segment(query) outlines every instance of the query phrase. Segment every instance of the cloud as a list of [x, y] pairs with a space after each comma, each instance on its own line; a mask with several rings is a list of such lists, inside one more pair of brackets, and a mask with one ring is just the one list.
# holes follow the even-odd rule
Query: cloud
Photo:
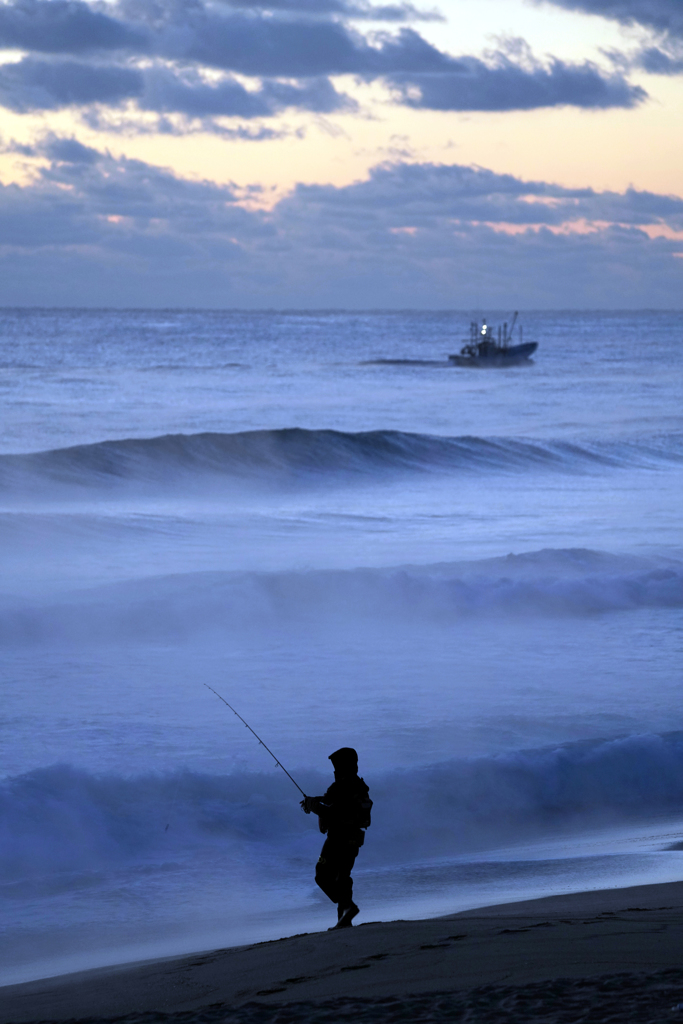
[[683, 229], [683, 199], [630, 189], [623, 193], [597, 192], [590, 188], [570, 189], [544, 182], [525, 181], [511, 175], [498, 174], [483, 168], [447, 165], [397, 163], [376, 167], [366, 180], [339, 189], [328, 185], [298, 185], [294, 192], [280, 203], [280, 215], [293, 223], [302, 216], [308, 218], [314, 208], [321, 222], [342, 227], [357, 216], [367, 228], [389, 232], [408, 226], [431, 231], [443, 223], [476, 224], [539, 225], [554, 227], [571, 222], [610, 223], [632, 226], [659, 223], [677, 231]]
[[18, 62], [0, 65], [0, 101], [5, 107], [21, 113], [36, 110], [46, 110], [97, 103], [119, 103], [125, 99], [140, 96], [143, 86], [143, 75], [139, 70], [125, 66], [90, 64], [83, 62], [67, 60], [52, 61], [27, 57]]
[[663, 33], [683, 38], [683, 6], [679, 0], [548, 0], [546, 1], [567, 9], [600, 16], [616, 21], [627, 26], [639, 25]]
[[328, 79], [309, 79], [299, 84], [265, 81], [259, 89], [248, 90], [231, 75], [219, 81], [206, 82], [194, 69], [179, 70], [163, 65], [140, 69], [134, 67], [63, 60], [47, 60], [29, 57], [17, 62], [0, 66], [0, 100], [3, 105], [18, 112], [97, 104], [117, 105], [134, 98], [140, 110], [162, 113], [179, 113], [191, 117], [229, 116], [247, 118], [270, 116], [289, 107], [321, 113], [355, 109], [355, 103], [336, 91]]
[[116, 18], [104, 14], [81, 0], [14, 0], [14, 2], [0, 4], [0, 48], [55, 53], [79, 54], [88, 51], [125, 49], [140, 52], [146, 50], [150, 38], [147, 30], [133, 27]]
[[[204, 119], [204, 127], [212, 131], [211, 117], [268, 118], [290, 107], [321, 114], [357, 110], [356, 102], [336, 89], [327, 76], [307, 73], [327, 63], [319, 52], [315, 58], [305, 57], [303, 65], [289, 50], [290, 72], [298, 74], [295, 81], [261, 77], [258, 87], [248, 89], [232, 75], [208, 79], [192, 66], [179, 67], [160, 62], [150, 66], [29, 57], [0, 66], [0, 104], [19, 113], [103, 104], [115, 107], [132, 100], [139, 110]], [[554, 61], [549, 67], [520, 68], [503, 55], [492, 65], [468, 57], [458, 61], [444, 57], [408, 29], [367, 54], [338, 51], [331, 61], [354, 63], [368, 80], [384, 76], [400, 101], [409, 106], [445, 110], [515, 110], [567, 104], [595, 108], [611, 106], [630, 107], [647, 97], [643, 89], [630, 85], [620, 76], [603, 77], [593, 65], [573, 66]], [[240, 52], [241, 71], [250, 63], [247, 47]]]
[[178, 72], [167, 67], [150, 69], [144, 73], [144, 87], [138, 101], [140, 109], [169, 113], [178, 112], [193, 117], [220, 116], [239, 116], [245, 118], [269, 116], [289, 107], [321, 113], [355, 109], [355, 102], [338, 92], [327, 78], [312, 78], [296, 84], [266, 80], [258, 90], [248, 90], [231, 76], [218, 82], [206, 82], [193, 70]]
[[436, 21], [445, 21], [443, 15], [436, 10], [420, 10], [410, 3], [405, 3], [374, 5], [362, 2], [350, 3], [343, 0], [221, 0], [226, 7], [254, 10], [266, 10], [282, 12], [294, 12], [314, 17], [318, 16], [341, 15], [352, 20], [369, 20], [381, 22]]
[[496, 51], [485, 61], [472, 57], [452, 58], [426, 41], [414, 29], [404, 28], [394, 35], [378, 34], [373, 43], [339, 23], [278, 22], [274, 19], [237, 16], [220, 22], [203, 15], [194, 17], [179, 40], [163, 37], [159, 45], [170, 56], [253, 76], [276, 75], [294, 77], [353, 74], [367, 80], [386, 78], [397, 98], [408, 106], [447, 110], [513, 110], [572, 104], [585, 108], [632, 107], [647, 97], [643, 89], [629, 84], [621, 73], [604, 74], [594, 63], [570, 64], [553, 59], [545, 65], [533, 59], [525, 47], [516, 61], [508, 52]]
[[[0, 65], [0, 102], [17, 113], [73, 107], [83, 107], [91, 124], [107, 118], [88, 109], [96, 105], [158, 114], [160, 130], [196, 130], [196, 119], [203, 119], [203, 129], [226, 132], [220, 117], [268, 118], [290, 108], [320, 114], [357, 110], [357, 104], [333, 86], [331, 76], [352, 75], [360, 82], [383, 80], [394, 100], [408, 106], [441, 110], [524, 110], [568, 104], [584, 108], [631, 107], [647, 98], [643, 89], [628, 83], [625, 68], [604, 72], [592, 63], [571, 64], [550, 58], [544, 63], [535, 59], [521, 41], [480, 58], [471, 56], [454, 57], [438, 49], [410, 27], [364, 35], [352, 23], [354, 18], [403, 21], [427, 16], [409, 4], [374, 6], [362, 0], [237, 0], [209, 3], [204, 0], [122, 0], [97, 8], [79, 0], [11, 0], [0, 5], [0, 46], [22, 48], [27, 54], [17, 63]], [[246, 87], [234, 75], [254, 79], [254, 87]], [[207, 71], [224, 73], [218, 79]]]
[[644, 101], [648, 96], [641, 87], [632, 85], [619, 72], [607, 76], [593, 63], [569, 64], [553, 58], [545, 65], [535, 61], [532, 66], [521, 66], [510, 59], [506, 53], [498, 52], [487, 62], [471, 57], [461, 58], [454, 70], [439, 74], [395, 75], [390, 78], [402, 102], [412, 107], [442, 110], [525, 110], [566, 105], [592, 109], [601, 109], [613, 107], [631, 108]]
[[3, 247], [17, 247], [29, 250], [46, 246], [80, 246], [85, 241], [96, 246], [100, 257], [106, 261], [108, 254], [126, 249], [127, 239], [136, 241], [128, 250], [131, 256], [139, 255], [151, 241], [164, 238], [175, 251], [192, 249], [192, 237], [200, 235], [207, 244], [214, 236], [226, 242], [237, 230], [244, 237], [269, 229], [239, 205], [241, 194], [233, 187], [183, 179], [164, 169], [136, 160], [117, 158], [82, 145], [77, 140], [50, 135], [32, 146], [32, 155], [44, 158], [49, 163], [36, 169], [33, 182], [26, 186], [9, 185], [0, 187], [0, 237]]
[[653, 46], [643, 48], [638, 54], [636, 64], [651, 74], [672, 75], [683, 73], [683, 48], [679, 47], [666, 50], [660, 47]]
[[629, 66], [639, 68], [651, 74], [672, 75], [683, 73], [683, 3], [679, 0], [545, 0], [563, 8], [601, 16], [631, 28], [640, 27], [650, 36], [650, 41], [641, 46], [630, 58], [615, 53], [616, 62], [624, 69]]
[[[17, 49], [32, 52], [72, 55], [109, 50], [120, 50], [132, 54], [147, 54], [152, 48], [163, 55], [176, 54], [183, 49], [183, 38], [196, 49], [204, 47], [213, 51], [227, 45], [226, 54], [234, 51], [228, 37], [233, 30], [245, 38], [252, 21], [256, 32], [274, 29], [269, 38], [282, 32], [287, 39], [292, 25], [315, 31], [326, 19], [333, 29], [331, 35], [345, 35], [337, 17], [388, 22], [445, 20], [436, 10], [421, 11], [409, 3], [387, 4], [376, 6], [363, 2], [349, 3], [344, 0], [235, 0], [212, 6], [201, 1], [168, 3], [161, 7], [150, 0], [106, 4], [111, 13], [104, 14], [83, 0], [11, 0], [0, 5], [0, 49]], [[216, 30], [221, 37], [218, 46], [211, 47], [210, 34]], [[217, 66], [226, 66], [225, 58], [218, 58]]]
[[376, 77], [394, 71], [410, 71], [435, 70], [448, 64], [450, 59], [410, 29], [402, 29], [396, 37], [381, 36], [377, 45], [371, 45], [362, 35], [335, 21], [280, 20], [264, 16], [249, 16], [239, 13], [219, 18], [202, 9], [186, 21], [180, 33], [176, 24], [160, 33], [157, 43], [158, 52], [171, 59], [196, 62], [206, 66], [253, 76], [301, 77], [350, 74]]
[[194, 134], [209, 133], [230, 141], [245, 141], [256, 142], [295, 137], [300, 139], [305, 137], [306, 129], [301, 126], [294, 128], [283, 125], [271, 127], [259, 122], [227, 125], [209, 116], [198, 117], [174, 114], [157, 114], [150, 116], [149, 112], [140, 112], [137, 117], [128, 107], [118, 111], [114, 108], [94, 107], [80, 111], [80, 120], [92, 130], [127, 137], [138, 137], [142, 135], [165, 135], [184, 137]]
[[243, 208], [243, 190], [210, 182], [185, 180], [161, 168], [99, 152], [74, 140], [50, 136], [35, 144], [30, 154], [38, 158], [30, 184], [0, 186], [0, 302], [17, 304], [221, 306], [466, 307], [485, 286], [487, 302], [542, 307], [679, 306], [683, 280], [683, 206], [683, 199], [632, 190], [622, 193], [566, 188], [544, 181], [528, 181], [476, 167], [398, 163], [375, 168], [367, 179], [345, 186], [300, 185], [271, 209]]
[[75, 165], [79, 164], [92, 165], [101, 160], [102, 154], [95, 149], [84, 145], [74, 138], [48, 136], [38, 148], [34, 150], [35, 155], [42, 155], [53, 161]]

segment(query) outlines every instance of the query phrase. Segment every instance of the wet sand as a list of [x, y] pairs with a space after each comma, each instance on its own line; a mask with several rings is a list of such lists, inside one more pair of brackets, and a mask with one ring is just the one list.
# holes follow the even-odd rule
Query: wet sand
[[491, 907], [427, 920], [364, 924], [345, 931], [305, 934], [253, 945], [84, 972], [0, 989], [1, 1024], [86, 1019], [125, 1018], [130, 1024], [166, 1020], [186, 1024], [281, 1024], [285, 1022], [496, 1021], [542, 1022], [637, 1021], [643, 1024], [683, 1019], [683, 1010], [671, 1009], [683, 1000], [683, 882], [588, 892]]

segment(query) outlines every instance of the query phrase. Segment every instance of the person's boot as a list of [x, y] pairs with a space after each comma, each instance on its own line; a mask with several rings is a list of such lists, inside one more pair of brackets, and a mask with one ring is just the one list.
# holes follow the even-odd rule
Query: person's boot
[[344, 912], [344, 911], [341, 905], [337, 905], [337, 925], [332, 926], [327, 930], [335, 930], [338, 926]]
[[335, 930], [350, 927], [352, 926], [352, 921], [359, 912], [359, 908], [353, 902], [345, 909], [338, 908], [338, 923], [329, 930]]

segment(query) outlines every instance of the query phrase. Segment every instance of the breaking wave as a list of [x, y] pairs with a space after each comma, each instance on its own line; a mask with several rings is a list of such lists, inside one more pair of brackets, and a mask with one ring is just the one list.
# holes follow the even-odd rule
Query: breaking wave
[[206, 474], [231, 478], [260, 478], [275, 484], [311, 480], [333, 474], [376, 474], [380, 472], [424, 472], [553, 470], [563, 472], [584, 472], [606, 467], [636, 467], [653, 468], [683, 463], [683, 435], [673, 434], [628, 440], [610, 440], [597, 442], [474, 437], [444, 437], [387, 430], [350, 433], [332, 430], [291, 429], [185, 435], [168, 435], [147, 439], [121, 439], [27, 454], [0, 456], [0, 486], [6, 490], [29, 488], [48, 481], [64, 485], [112, 487], [127, 481], [170, 484], [189, 475]]
[[72, 640], [175, 638], [216, 631], [228, 633], [247, 628], [350, 621], [369, 624], [398, 617], [444, 623], [476, 617], [525, 616], [582, 616], [647, 608], [683, 608], [683, 564], [671, 558], [649, 559], [581, 549], [552, 549], [474, 562], [380, 568], [267, 572], [202, 572], [138, 579], [75, 593], [50, 606], [25, 606], [6, 599], [0, 611], [0, 639], [6, 643], [57, 639]]
[[[221, 776], [187, 772], [143, 776], [93, 775], [66, 765], [57, 765], [5, 780], [0, 786], [0, 883], [6, 884], [36, 877], [97, 871], [136, 864], [156, 865], [188, 856], [220, 855], [237, 867], [258, 863], [301, 864], [302, 843], [315, 823], [303, 817], [289, 781], [279, 773], [239, 773]], [[683, 732], [663, 734], [641, 734], [441, 763], [367, 778], [375, 804], [362, 865], [370, 867], [461, 855], [601, 824], [652, 820], [653, 815], [677, 814], [683, 809]], [[322, 792], [327, 784], [324, 777], [308, 771], [295, 773], [308, 792]]]

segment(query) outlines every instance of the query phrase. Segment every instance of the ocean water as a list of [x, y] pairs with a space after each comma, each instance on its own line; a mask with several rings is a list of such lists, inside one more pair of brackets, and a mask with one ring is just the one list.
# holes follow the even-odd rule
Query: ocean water
[[[353, 744], [375, 802], [373, 821], [353, 875], [363, 920], [417, 917], [554, 892], [681, 878], [683, 871], [683, 763], [682, 678], [683, 315], [679, 313], [524, 313], [524, 339], [540, 342], [533, 364], [489, 371], [448, 366], [476, 313], [108, 311], [3, 310], [0, 314], [0, 639], [2, 651], [0, 726], [0, 984], [99, 965], [252, 941], [326, 927], [335, 915], [311, 877], [322, 838], [291, 782], [205, 683], [231, 701], [308, 793], [322, 792], [330, 780], [328, 753]], [[510, 315], [488, 311], [494, 324]]]

